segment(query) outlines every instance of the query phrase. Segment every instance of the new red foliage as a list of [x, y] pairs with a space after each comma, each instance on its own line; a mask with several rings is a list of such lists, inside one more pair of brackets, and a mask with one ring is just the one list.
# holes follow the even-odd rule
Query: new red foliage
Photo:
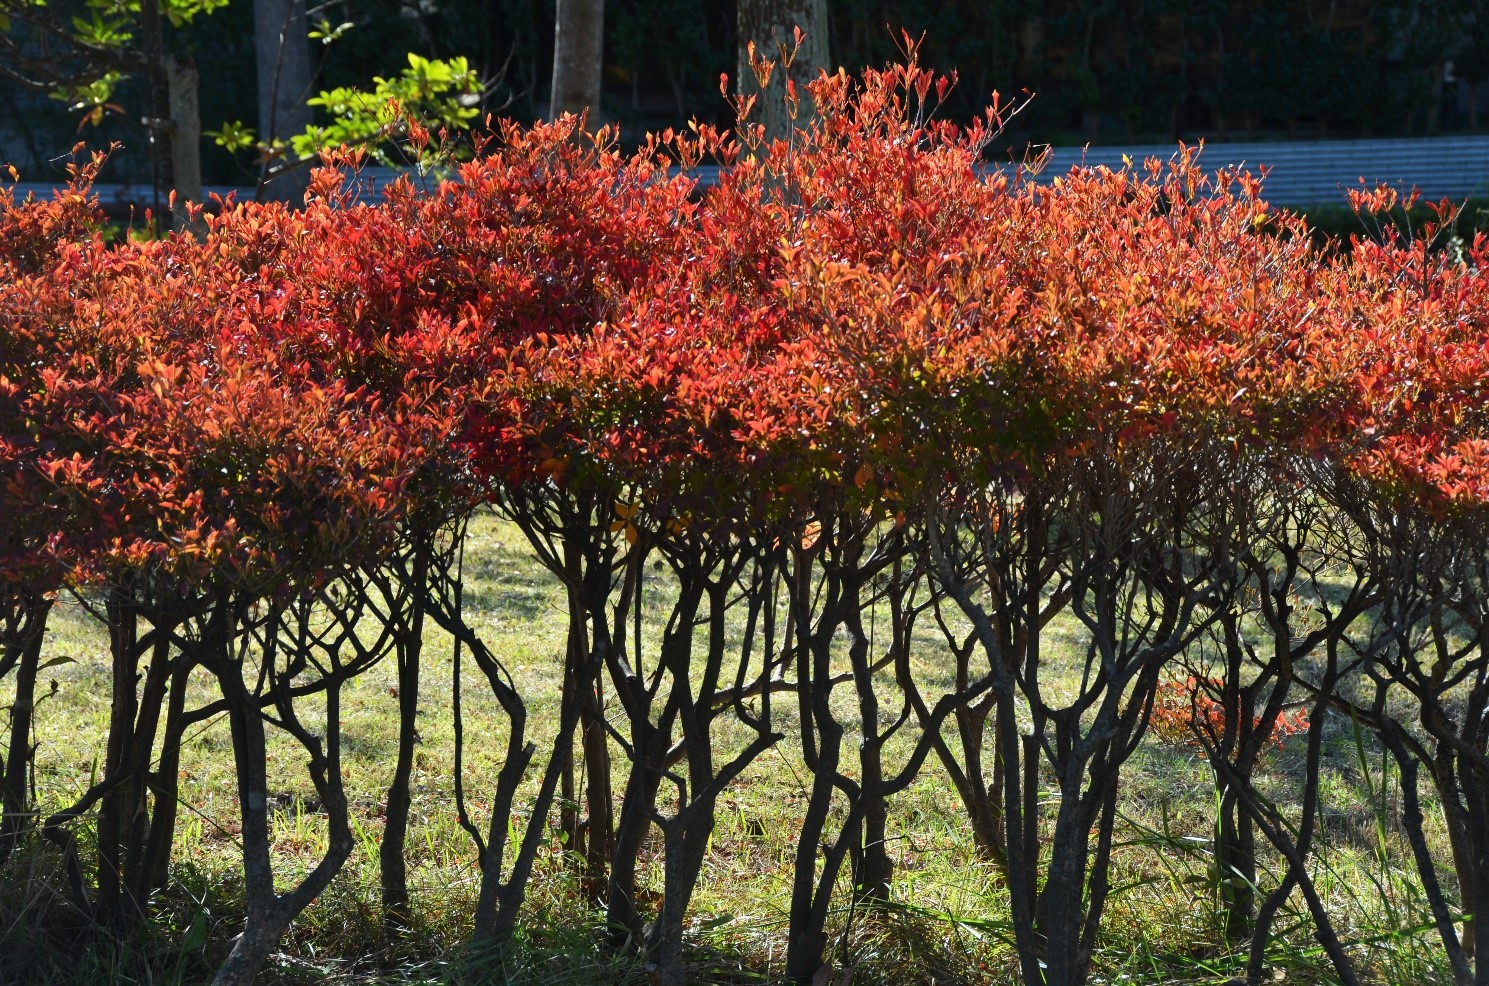
[[[1226, 710], [1221, 698], [1223, 683], [1216, 679], [1202, 679], [1189, 676], [1182, 680], [1167, 681], [1160, 686], [1151, 712], [1150, 727], [1156, 736], [1170, 745], [1194, 748], [1203, 746], [1207, 739], [1212, 745], [1225, 731]], [[1291, 713], [1279, 713], [1269, 726], [1258, 716], [1252, 716], [1251, 727], [1254, 731], [1266, 728], [1276, 748], [1281, 749], [1288, 737], [1305, 733], [1308, 728], [1307, 708], [1299, 707]]]
[[[1298, 220], [1272, 212], [1250, 174], [1206, 175], [1194, 150], [1119, 172], [1080, 168], [1047, 187], [986, 173], [982, 156], [1007, 107], [963, 128], [934, 120], [936, 80], [914, 64], [815, 82], [816, 123], [765, 154], [702, 126], [620, 154], [610, 133], [580, 134], [572, 118], [527, 129], [503, 123], [476, 157], [430, 190], [402, 178], [379, 205], [358, 204], [337, 169], [318, 172], [305, 210], [242, 203], [206, 219], [202, 239], [104, 243], [87, 194], [96, 160], [54, 201], [22, 203], [0, 189], [0, 588], [6, 600], [47, 598], [66, 584], [150, 595], [152, 580], [193, 599], [221, 588], [251, 599], [309, 597], [348, 571], [372, 571], [485, 502], [550, 505], [591, 525], [562, 535], [617, 571], [655, 541], [677, 551], [797, 549], [809, 568], [843, 537], [888, 529], [909, 567], [932, 565], [922, 519], [1002, 493], [1014, 508], [1065, 510], [1059, 538], [1156, 520], [1170, 495], [1183, 524], [1234, 499], [1265, 508], [1265, 493], [1224, 487], [1243, 459], [1292, 489], [1320, 472], [1362, 480], [1373, 508], [1403, 502], [1443, 520], [1478, 515], [1489, 495], [1489, 244], [1474, 243], [1461, 258], [1414, 242], [1358, 243], [1348, 258], [1316, 253]], [[1153, 727], [1165, 737], [1218, 714], [1210, 686], [1193, 680], [1159, 689]], [[1071, 581], [1104, 550], [1127, 567], [1155, 564], [1107, 543], [1082, 556], [1063, 541]], [[710, 157], [727, 164], [716, 187], [698, 190], [685, 168]], [[1276, 723], [1278, 739], [1307, 725], [1294, 715]]]

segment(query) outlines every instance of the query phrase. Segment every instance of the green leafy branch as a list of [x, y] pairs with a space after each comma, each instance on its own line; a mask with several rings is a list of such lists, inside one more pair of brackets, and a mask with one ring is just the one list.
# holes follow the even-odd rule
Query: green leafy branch
[[[430, 130], [469, 130], [479, 115], [484, 86], [465, 58], [428, 59], [412, 52], [407, 55], [408, 65], [396, 78], [374, 77], [372, 88], [340, 87], [323, 91], [307, 101], [329, 118], [325, 123], [312, 126], [285, 141], [268, 142], [260, 140], [255, 131], [238, 120], [224, 124], [219, 130], [206, 132], [218, 145], [234, 152], [257, 151], [261, 165], [285, 158], [284, 170], [318, 158], [322, 150], [345, 145], [366, 149], [375, 160], [388, 167], [408, 163], [405, 151], [398, 146], [398, 139], [406, 134], [410, 119]], [[435, 164], [432, 150], [414, 149], [420, 166]], [[324, 41], [346, 25], [320, 33]]]

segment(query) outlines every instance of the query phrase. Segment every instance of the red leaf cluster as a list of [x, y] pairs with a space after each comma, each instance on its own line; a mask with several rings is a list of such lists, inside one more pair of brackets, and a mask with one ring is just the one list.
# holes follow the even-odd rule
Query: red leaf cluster
[[[1149, 727], [1160, 740], [1174, 746], [1198, 748], [1226, 733], [1227, 710], [1221, 697], [1225, 683], [1213, 678], [1201, 679], [1191, 675], [1182, 680], [1169, 680], [1160, 685], [1154, 698]], [[1280, 749], [1288, 737], [1305, 733], [1309, 724], [1307, 708], [1299, 707], [1290, 713], [1280, 712], [1270, 724], [1262, 722], [1261, 717], [1253, 716], [1250, 724], [1252, 731], [1265, 731], [1275, 746]]]
[[[306, 210], [238, 204], [209, 219], [204, 238], [108, 245], [98, 238], [86, 194], [93, 165], [53, 202], [0, 201], [0, 469], [7, 521], [0, 574], [39, 579], [38, 567], [92, 580], [121, 565], [235, 579], [303, 575], [388, 545], [411, 519], [450, 517], [504, 486], [634, 490], [642, 526], [677, 520], [743, 530], [787, 517], [804, 524], [829, 503], [898, 517], [918, 498], [946, 496], [1156, 438], [1264, 451], [1279, 461], [1321, 459], [1444, 512], [1478, 508], [1489, 494], [1483, 244], [1459, 260], [1416, 243], [1359, 244], [1347, 260], [1315, 253], [1297, 221], [1270, 211], [1250, 174], [1204, 175], [1192, 150], [1124, 172], [1078, 169], [1046, 189], [985, 172], [981, 157], [997, 117], [962, 128], [926, 118], [930, 75], [913, 65], [819, 79], [812, 94], [821, 118], [795, 145], [752, 156], [708, 127], [654, 138], [630, 156], [568, 120], [527, 129], [505, 124], [476, 158], [431, 191], [402, 180], [379, 206], [358, 204], [334, 171], [317, 176]], [[717, 186], [701, 191], [679, 168], [710, 157], [728, 163]]]

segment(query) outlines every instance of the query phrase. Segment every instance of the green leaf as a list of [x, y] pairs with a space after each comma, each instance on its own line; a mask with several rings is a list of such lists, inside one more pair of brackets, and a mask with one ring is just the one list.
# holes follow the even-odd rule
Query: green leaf
[[[429, 59], [414, 52], [408, 52], [408, 67], [393, 79], [376, 77], [370, 90], [347, 87], [325, 90], [306, 101], [332, 117], [325, 125], [313, 126], [291, 140], [297, 156], [311, 157], [324, 147], [342, 145], [368, 147], [374, 158], [384, 164], [407, 163], [407, 154], [390, 154], [388, 144], [403, 132], [401, 118], [410, 118], [432, 129], [460, 130], [470, 126], [478, 117], [482, 85], [465, 58]], [[421, 159], [420, 165], [431, 165], [437, 162]]]
[[345, 21], [333, 28], [327, 18], [320, 18], [316, 23], [315, 27], [308, 32], [308, 38], [312, 40], [320, 40], [323, 45], [328, 45], [341, 38], [344, 34], [355, 26], [353, 22]]
[[205, 944], [209, 928], [206, 912], [200, 909], [194, 914], [181, 943], [182, 955], [191, 955], [195, 953]]
[[219, 130], [204, 131], [204, 136], [211, 137], [216, 145], [235, 153], [250, 150], [256, 146], [256, 135], [254, 129], [247, 126], [241, 120], [223, 123]]

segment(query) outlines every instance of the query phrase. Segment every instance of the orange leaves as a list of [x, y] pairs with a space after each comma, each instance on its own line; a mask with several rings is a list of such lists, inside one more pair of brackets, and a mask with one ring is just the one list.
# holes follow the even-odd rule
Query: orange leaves
[[150, 388], [159, 398], [164, 398], [175, 386], [181, 376], [181, 368], [169, 365], [158, 360], [148, 360], [137, 365], [136, 371], [141, 379], [147, 381]]
[[[1191, 675], [1182, 680], [1169, 680], [1160, 685], [1155, 696], [1148, 727], [1161, 742], [1175, 746], [1199, 746], [1206, 741], [1213, 743], [1239, 724], [1227, 722], [1229, 715], [1221, 698], [1224, 683], [1215, 679], [1200, 679]], [[1270, 723], [1264, 723], [1259, 716], [1250, 716], [1249, 730], [1266, 729], [1274, 746], [1280, 749], [1288, 737], [1306, 732], [1310, 723], [1306, 708], [1299, 707], [1290, 712], [1280, 711]]]
[[[1019, 107], [1006, 101], [966, 128], [927, 120], [924, 105], [951, 86], [914, 64], [812, 82], [817, 118], [779, 153], [733, 165], [706, 191], [670, 166], [738, 156], [741, 142], [702, 125], [623, 155], [606, 135], [574, 141], [574, 120], [500, 129], [487, 150], [430, 193], [400, 182], [379, 206], [355, 204], [340, 171], [321, 171], [305, 211], [243, 203], [210, 218], [208, 239], [105, 246], [93, 239], [84, 172], [70, 194], [49, 203], [0, 203], [0, 439], [16, 451], [0, 476], [11, 512], [44, 503], [42, 527], [73, 510], [80, 552], [111, 537], [148, 541], [151, 558], [210, 540], [215, 564], [249, 566], [300, 552], [311, 566], [384, 544], [410, 516], [442, 516], [482, 497], [595, 495], [604, 504], [640, 489], [659, 537], [683, 536], [660, 518], [691, 517], [686, 534], [832, 515], [903, 516], [917, 498], [1011, 483], [1044, 470], [1134, 469], [1144, 446], [1168, 443], [1327, 461], [1458, 509], [1476, 509], [1489, 493], [1482, 442], [1489, 440], [1489, 296], [1482, 244], [1468, 265], [1404, 244], [1362, 245], [1348, 261], [1316, 255], [1294, 220], [1267, 207], [1257, 175], [1204, 172], [1194, 150], [1118, 172], [1077, 169], [1050, 188], [984, 172], [989, 133]], [[638, 518], [617, 513], [600, 531], [637, 538]], [[1384, 205], [1387, 191], [1358, 194], [1361, 206]]]
[[636, 503], [625, 503], [618, 501], [613, 506], [614, 513], [617, 518], [609, 527], [610, 532], [623, 532], [628, 543], [635, 544], [639, 536], [636, 524], [640, 510], [640, 505]]

